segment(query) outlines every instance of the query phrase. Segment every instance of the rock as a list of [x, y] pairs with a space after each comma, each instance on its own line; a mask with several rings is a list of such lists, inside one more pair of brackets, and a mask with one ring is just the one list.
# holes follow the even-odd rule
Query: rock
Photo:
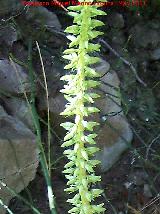
[[8, 1], [4, 0], [1, 0], [0, 5], [1, 3], [0, 13], [0, 17], [4, 17], [4, 16], [9, 14], [10, 13], [14, 13], [19, 11], [19, 10], [23, 8], [23, 7], [21, 3], [21, 1], [17, 0], [6, 0]]
[[101, 76], [103, 76], [108, 72], [110, 68], [110, 64], [108, 62], [104, 61], [106, 63], [98, 63], [94, 66], [92, 67], [97, 70]]
[[14, 61], [10, 62], [9, 60], [5, 59], [6, 60], [0, 60], [0, 90], [3, 92], [5, 92], [13, 94], [18, 94], [31, 91], [30, 90], [30, 85], [28, 81], [28, 75], [22, 66], [19, 65], [13, 62]]
[[151, 23], [145, 24], [147, 23], [140, 23], [138, 24], [137, 24], [131, 28], [129, 33], [130, 33], [132, 37], [131, 36], [131, 41], [132, 41], [135, 47], [140, 48], [146, 48], [153, 49], [157, 47], [160, 42], [160, 36], [159, 38], [160, 32], [160, 30], [155, 29], [151, 27], [152, 25]]
[[115, 28], [120, 29], [124, 28], [125, 25], [123, 15], [119, 13], [113, 13], [107, 16], [107, 22], [111, 28], [112, 27]]
[[28, 60], [28, 52], [25, 47], [21, 42], [22, 41], [16, 41], [18, 42], [14, 42], [12, 46], [12, 50], [11, 51], [14, 57], [18, 60], [27, 64]]
[[112, 38], [112, 42], [115, 44], [119, 45], [123, 45], [126, 41], [125, 35], [123, 31], [119, 31], [117, 32], [114, 34], [113, 34]]
[[33, 139], [34, 137], [33, 133], [27, 128], [26, 127], [22, 122], [17, 119], [16, 119], [11, 116], [6, 114], [1, 106], [0, 107], [0, 139], [6, 139], [10, 140], [15, 139], [17, 140], [25, 138], [26, 135], [29, 139]]
[[147, 173], [144, 172], [140, 170], [138, 170], [134, 172], [129, 175], [129, 182], [130, 182], [137, 186], [140, 186], [144, 184], [148, 177]]
[[[121, 155], [129, 146], [132, 139], [132, 132], [123, 113], [121, 106], [121, 102], [119, 92], [119, 86], [120, 82], [118, 77], [116, 73], [114, 71], [110, 71], [101, 78], [102, 82], [100, 88], [100, 89], [104, 91], [104, 96], [96, 101], [95, 104], [100, 110], [100, 113], [102, 117], [103, 121], [103, 126], [102, 124], [98, 133], [97, 142], [97, 144], [101, 150], [96, 156], [100, 161], [101, 159], [101, 169], [103, 172], [107, 170], [112, 167], [115, 162], [119, 159]], [[105, 66], [106, 62], [102, 60], [101, 64], [102, 63], [104, 67]], [[97, 67], [97, 71], [99, 72], [99, 67]]]
[[[30, 181], [34, 179], [37, 167], [39, 162], [38, 157], [38, 150], [35, 141], [35, 136], [30, 129], [29, 129], [19, 120], [7, 114], [2, 106], [0, 106], [0, 164], [0, 180], [17, 193], [18, 193], [22, 190], [28, 185]], [[3, 188], [0, 182], [0, 197], [4, 204], [8, 205], [10, 200], [15, 196], [8, 192], [4, 186]], [[2, 207], [0, 210], [0, 214], [6, 213]]]
[[148, 198], [152, 198], [153, 196], [152, 192], [151, 191], [150, 186], [148, 184], [144, 184], [144, 196]]
[[32, 117], [30, 108], [26, 101], [24, 99], [16, 97], [11, 97], [9, 98], [5, 97], [3, 98], [2, 98], [4, 102], [6, 108], [10, 115], [11, 115], [15, 118], [18, 118], [20, 120], [31, 129], [34, 129], [34, 126]]
[[52, 12], [48, 11], [45, 7], [40, 7], [41, 6], [37, 7], [30, 7], [26, 15], [26, 19], [29, 21], [32, 21], [34, 23], [38, 23], [36, 24], [42, 25], [46, 27], [50, 30], [55, 29], [61, 29], [61, 25], [56, 15]]
[[111, 168], [119, 159], [122, 153], [128, 148], [129, 148], [131, 140], [132, 140], [132, 133], [128, 123], [127, 122], [125, 118], [116, 115], [115, 119], [111, 119], [107, 120], [106, 124], [102, 126], [99, 132], [98, 133], [97, 142], [98, 148], [99, 146], [101, 150], [98, 154], [97, 152], [96, 158], [100, 160], [101, 162], [101, 171], [104, 172]]
[[4, 43], [8, 45], [8, 46], [12, 46], [12, 45], [16, 40], [17, 42], [18, 37], [16, 29], [12, 26], [5, 26], [4, 28], [3, 26], [0, 32], [0, 44]]
[[155, 50], [151, 52], [151, 57], [150, 55], [151, 60], [159, 60], [160, 58], [160, 48], [159, 48], [155, 49]]

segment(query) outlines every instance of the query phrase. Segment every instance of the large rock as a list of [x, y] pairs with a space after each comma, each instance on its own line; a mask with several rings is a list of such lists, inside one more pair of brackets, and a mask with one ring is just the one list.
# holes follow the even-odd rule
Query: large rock
[[45, 7], [41, 7], [39, 6], [37, 7], [30, 7], [26, 15], [26, 18], [27, 20], [32, 22], [35, 23], [42, 25], [50, 29], [51, 31], [52, 27], [54, 29], [60, 29], [61, 27], [61, 25], [55, 13], [48, 11]]
[[108, 64], [103, 59], [100, 64], [96, 68], [97, 72], [102, 73], [102, 66], [104, 71], [106, 65], [106, 73], [101, 79], [101, 84], [100, 89], [96, 89], [97, 92], [100, 91], [101, 98], [97, 100], [95, 104], [100, 110], [100, 114], [103, 122], [98, 133], [97, 141], [97, 145], [99, 146], [101, 150], [96, 156], [101, 162], [101, 171], [105, 171], [112, 167], [115, 162], [119, 159], [121, 155], [130, 145], [132, 138], [132, 132], [122, 110], [120, 97], [119, 90], [120, 90], [119, 86], [120, 82], [117, 74], [113, 71], [108, 71]]
[[11, 63], [10, 61], [6, 59], [4, 60], [0, 60], [0, 91], [9, 93], [14, 94], [18, 94], [31, 91], [30, 90], [30, 84], [28, 80], [28, 75], [27, 73], [22, 66], [19, 65], [12, 61]]
[[153, 49], [157, 47], [157, 46], [160, 42], [160, 29], [159, 31], [160, 26], [160, 24], [158, 29], [156, 28], [155, 27], [155, 22], [151, 22], [145, 23], [142, 22], [137, 24], [130, 29], [131, 40], [133, 43], [135, 47], [140, 48], [146, 48]]
[[[29, 129], [18, 119], [14, 118], [6, 113], [3, 107], [0, 105], [0, 180], [16, 193], [18, 193], [22, 190], [28, 185], [30, 181], [34, 179], [37, 167], [39, 162], [38, 159], [38, 150], [35, 141], [35, 136], [30, 129]], [[0, 184], [0, 197], [4, 204], [8, 205], [10, 200], [14, 197], [8, 190]], [[0, 214], [5, 213], [5, 209], [0, 206]]]

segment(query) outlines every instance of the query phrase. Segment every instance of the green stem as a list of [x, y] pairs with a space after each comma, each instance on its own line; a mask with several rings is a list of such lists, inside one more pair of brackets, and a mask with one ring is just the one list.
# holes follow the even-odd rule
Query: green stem
[[29, 43], [29, 54], [28, 65], [30, 77], [31, 87], [32, 88], [31, 93], [31, 99], [30, 103], [33, 120], [37, 134], [37, 140], [36, 140], [38, 147], [40, 151], [40, 161], [42, 168], [43, 173], [46, 181], [48, 192], [49, 205], [51, 213], [52, 214], [57, 214], [55, 206], [55, 201], [53, 191], [52, 189], [51, 178], [49, 174], [47, 162], [45, 154], [42, 143], [41, 134], [41, 130], [40, 126], [38, 113], [37, 113], [35, 105], [35, 91], [34, 78], [32, 64], [32, 40], [30, 40]]

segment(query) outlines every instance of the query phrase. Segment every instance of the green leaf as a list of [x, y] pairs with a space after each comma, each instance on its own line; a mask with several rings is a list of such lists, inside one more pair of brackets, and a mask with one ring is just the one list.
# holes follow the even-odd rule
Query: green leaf
[[72, 80], [76, 79], [77, 76], [72, 74], [68, 75], [65, 75], [60, 78], [60, 80], [67, 81], [74, 81]]
[[60, 146], [63, 147], [68, 147], [73, 145], [74, 144], [74, 140], [68, 140], [70, 141], [66, 141]]
[[94, 173], [94, 171], [93, 166], [92, 166], [88, 164], [85, 165], [86, 170], [90, 173]]
[[99, 84], [100, 86], [100, 82], [93, 80], [88, 80], [86, 81], [85, 82], [85, 86], [88, 90], [88, 88], [93, 88], [98, 86]]
[[102, 162], [98, 160], [90, 160], [89, 163], [90, 164], [94, 167], [95, 167]]
[[[87, 194], [85, 195], [88, 201], [91, 202], [92, 201], [92, 197], [91, 193], [87, 192], [89, 193], [85, 193]], [[87, 211], [86, 213], [88, 213]]]
[[73, 168], [69, 168], [62, 171], [62, 172], [66, 174], [72, 174], [73, 173], [75, 169]]
[[97, 108], [95, 107], [94, 107], [86, 107], [88, 113], [96, 113], [101, 111]]
[[103, 203], [99, 205], [92, 205], [93, 210], [94, 208], [95, 213], [100, 213], [105, 211], [105, 208], [103, 208], [104, 204]]
[[94, 78], [95, 77], [100, 77], [101, 75], [95, 71], [96, 70], [88, 67], [85, 67], [85, 72], [86, 76]]
[[76, 127], [73, 127], [70, 132], [68, 132], [64, 138], [64, 141], [66, 141], [74, 137], [76, 131]]
[[70, 149], [68, 149], [64, 151], [63, 154], [68, 155], [68, 154], [71, 155], [73, 154], [74, 157], [74, 151]]
[[[96, 144], [96, 142], [92, 139], [94, 138], [98, 135], [94, 134], [88, 134], [90, 135], [85, 136], [85, 141], [89, 143], [90, 144]], [[95, 137], [95, 135], [96, 135], [96, 136]]]
[[79, 11], [81, 11], [82, 8], [83, 10], [83, 6], [77, 5], [79, 6], [71, 6], [67, 7], [68, 10]]
[[70, 33], [77, 34], [75, 35], [79, 34], [80, 29], [78, 25], [73, 25], [71, 26], [66, 28], [65, 32]]
[[104, 26], [105, 25], [102, 21], [94, 19], [92, 19], [91, 25], [92, 29], [98, 27]]
[[67, 49], [62, 53], [66, 54], [69, 54], [74, 53], [78, 51], [78, 49], [70, 48], [71, 49]]
[[92, 188], [91, 193], [93, 196], [93, 198], [96, 198], [100, 196], [104, 191], [99, 189], [93, 189]]
[[88, 161], [88, 155], [86, 151], [82, 149], [81, 150], [81, 154], [84, 159]]
[[88, 55], [86, 55], [85, 58], [85, 64], [88, 65], [94, 64], [98, 62], [100, 62], [100, 58], [98, 57], [92, 57]]
[[93, 39], [99, 36], [104, 34], [104, 33], [99, 31], [93, 30], [91, 31], [89, 31], [88, 34], [89, 35], [89, 39]]
[[73, 58], [77, 58], [77, 54], [75, 53], [70, 54], [61, 56], [65, 59], [69, 60], [73, 60]]
[[84, 121], [83, 119], [82, 123], [85, 128], [90, 131], [93, 131], [93, 128], [98, 125], [100, 124], [96, 122], [92, 122]]
[[89, 43], [87, 48], [87, 52], [100, 51], [100, 49], [101, 45], [97, 44], [95, 44]]
[[64, 168], [68, 168], [74, 166], [76, 164], [72, 161], [69, 161], [64, 167]]
[[68, 12], [68, 16], [69, 15], [73, 17], [75, 17], [79, 16], [79, 13], [75, 12]]
[[73, 128], [73, 127], [75, 124], [71, 122], [64, 122], [66, 123], [61, 123], [60, 126], [62, 126], [64, 129], [69, 130], [72, 128]]
[[70, 193], [77, 191], [77, 188], [75, 187], [70, 187], [68, 188], [67, 188], [63, 191], [68, 192], [72, 192]]
[[100, 150], [98, 147], [88, 147], [87, 149], [86, 147], [87, 154], [91, 156], [93, 155]]
[[102, 181], [101, 180], [101, 176], [89, 175], [88, 177], [88, 181], [91, 183], [94, 183]]
[[[71, 209], [67, 212], [70, 213], [75, 213], [73, 214], [78, 213], [79, 213], [79, 208], [75, 207]], [[69, 200], [67, 201], [71, 203], [71, 201]]]
[[96, 8], [91, 8], [91, 16], [94, 17], [100, 15], [107, 15], [104, 11], [100, 10], [99, 10]]
[[69, 45], [70, 48], [74, 46], [77, 46], [78, 45], [80, 41], [80, 37], [78, 35], [76, 39], [75, 37]]

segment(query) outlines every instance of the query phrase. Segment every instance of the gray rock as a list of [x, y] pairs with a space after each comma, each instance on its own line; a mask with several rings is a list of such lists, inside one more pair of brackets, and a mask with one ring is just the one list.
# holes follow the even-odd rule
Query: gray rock
[[147, 173], [146, 173], [141, 170], [138, 170], [134, 172], [129, 175], [129, 182], [130, 182], [137, 186], [140, 186], [144, 184], [148, 177]]
[[[103, 97], [99, 99], [95, 102], [96, 106], [100, 109], [100, 114], [102, 114], [103, 124], [100, 129], [98, 133], [97, 141], [97, 145], [100, 147], [101, 151], [97, 153], [96, 158], [97, 158], [102, 161], [101, 162], [101, 169], [103, 172], [106, 171], [112, 167], [115, 162], [119, 159], [121, 155], [130, 145], [133, 135], [128, 123], [123, 113], [121, 106], [121, 102], [119, 94], [119, 86], [120, 82], [118, 77], [116, 73], [114, 71], [110, 71], [100, 79], [104, 82], [102, 82], [100, 87], [104, 92], [104, 93]], [[98, 66], [96, 71], [100, 72]], [[102, 60], [103, 65], [107, 64]]]
[[12, 46], [13, 42], [17, 41], [18, 36], [17, 33], [16, 29], [12, 26], [4, 26], [6, 27], [2, 27], [0, 33], [0, 43], [2, 44], [4, 41], [8, 46]]
[[[7, 114], [2, 106], [0, 106], [0, 164], [0, 180], [17, 193], [18, 193], [22, 190], [28, 185], [30, 181], [34, 179], [37, 167], [39, 162], [38, 157], [38, 150], [35, 141], [35, 135], [20, 121]], [[9, 191], [7, 191], [5, 187], [3, 187], [0, 182], [0, 197], [4, 204], [8, 205], [10, 200], [14, 197]], [[0, 214], [6, 213], [4, 209], [0, 207]]]
[[153, 196], [152, 192], [151, 191], [150, 186], [148, 184], [144, 184], [144, 196], [148, 198], [152, 198]]
[[4, 110], [2, 106], [0, 106], [0, 139], [16, 140], [23, 139], [27, 136], [27, 138], [31, 139], [31, 140], [35, 138], [34, 134], [32, 133], [30, 129], [26, 128], [26, 126], [19, 120], [7, 114]]
[[15, 118], [17, 118], [23, 122], [23, 123], [29, 127], [29, 128], [34, 129], [33, 119], [32, 118], [30, 106], [28, 105], [27, 101], [24, 100], [24, 99], [16, 97], [12, 97], [8, 98], [4, 97], [3, 100], [5, 104], [5, 108], [6, 106], [8, 113], [9, 111], [9, 114]]
[[119, 32], [115, 32], [117, 33], [113, 35], [112, 40], [113, 43], [119, 45], [123, 45], [126, 41], [126, 39], [123, 31], [117, 31]]
[[157, 47], [157, 46], [160, 42], [160, 30], [159, 30], [152, 28], [151, 27], [151, 23], [147, 25], [145, 24], [147, 23], [139, 23], [141, 24], [137, 24], [130, 29], [130, 35], [131, 33], [133, 43], [135, 47], [140, 48], [148, 48], [153, 49]]
[[94, 70], [95, 68], [97, 72], [98, 70], [98, 73], [102, 76], [104, 76], [110, 69], [110, 64], [108, 62], [104, 61], [106, 63], [97, 63], [94, 67], [93, 65]]
[[26, 19], [33, 22], [44, 26], [51, 30], [52, 28], [55, 29], [61, 29], [61, 25], [56, 15], [52, 12], [48, 11], [45, 7], [40, 7], [41, 6], [37, 7], [30, 7], [26, 15]]
[[31, 91], [30, 90], [30, 85], [28, 81], [28, 75], [22, 66], [19, 65], [13, 62], [14, 61], [10, 62], [11, 61], [4, 59], [6, 60], [0, 60], [0, 90], [4, 92], [7, 92], [13, 94], [18, 94]]
[[107, 16], [107, 22], [109, 25], [110, 26], [114, 28], [121, 29], [125, 26], [123, 15], [119, 13], [113, 13]]
[[151, 52], [151, 54], [150, 58], [153, 60], [159, 60], [160, 58], [160, 48], [159, 48], [155, 49], [155, 50]]

